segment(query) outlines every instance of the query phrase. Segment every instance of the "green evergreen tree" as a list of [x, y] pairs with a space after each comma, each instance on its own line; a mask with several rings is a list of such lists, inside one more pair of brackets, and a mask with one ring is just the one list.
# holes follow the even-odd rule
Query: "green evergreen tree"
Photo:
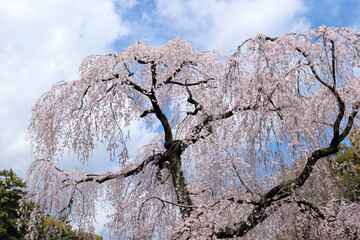
[[25, 192], [25, 184], [21, 178], [17, 177], [13, 170], [11, 168], [9, 171], [7, 170], [0, 171], [0, 239], [6, 239], [10, 240], [15, 239], [24, 239], [26, 226], [26, 222], [22, 222], [22, 226], [18, 231], [17, 227], [18, 215], [19, 203], [20, 199], [24, 196]]
[[353, 137], [349, 147], [345, 144], [340, 144], [340, 150], [330, 162], [329, 164], [330, 170], [335, 180], [338, 184], [339, 188], [343, 191], [344, 198], [352, 202], [360, 202], [360, 158], [359, 154], [355, 150], [356, 144], [360, 141], [359, 136], [355, 136], [352, 132]]

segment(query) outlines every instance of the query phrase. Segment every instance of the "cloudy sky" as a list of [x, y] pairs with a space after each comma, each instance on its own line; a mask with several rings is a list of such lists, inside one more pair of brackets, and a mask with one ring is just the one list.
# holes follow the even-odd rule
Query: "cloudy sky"
[[[139, 40], [153, 46], [162, 45], [172, 38], [179, 37], [186, 39], [202, 50], [218, 49], [228, 54], [244, 40], [259, 32], [272, 36], [276, 36], [289, 32], [300, 32], [323, 25], [336, 26], [349, 26], [360, 29], [360, 1], [356, 0], [198, 0], [187, 1], [183, 0], [33, 0], [0, 0], [0, 170], [12, 168], [19, 176], [24, 177], [31, 160], [29, 143], [25, 140], [32, 105], [51, 85], [60, 81], [67, 81], [77, 77], [77, 69], [82, 58], [88, 55], [122, 51], [127, 46]], [[143, 126], [135, 122], [132, 127], [132, 138], [130, 149], [136, 148], [136, 144], [140, 144], [149, 133]], [[86, 168], [90, 171], [107, 168], [105, 164], [96, 161]], [[67, 161], [64, 167], [72, 167], [73, 161]]]

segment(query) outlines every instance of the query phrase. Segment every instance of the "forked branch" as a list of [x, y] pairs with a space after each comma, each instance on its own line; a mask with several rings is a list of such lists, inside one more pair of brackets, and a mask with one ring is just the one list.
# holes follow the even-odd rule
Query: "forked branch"
[[[257, 225], [262, 222], [267, 218], [266, 209], [270, 207], [274, 203], [293, 195], [294, 190], [304, 185], [304, 184], [309, 177], [315, 165], [319, 159], [330, 156], [339, 151], [338, 147], [341, 141], [334, 141], [335, 133], [328, 147], [316, 150], [309, 156], [301, 173], [294, 179], [283, 182], [269, 190], [261, 199], [253, 209], [247, 220], [235, 224], [236, 227], [230, 227], [222, 229], [214, 233], [215, 236], [219, 238], [230, 238], [243, 236]], [[359, 104], [357, 104], [349, 118], [348, 125], [341, 135], [341, 139], [345, 139], [349, 133], [353, 125], [353, 121], [358, 112]], [[339, 108], [338, 116], [343, 114], [344, 109]], [[312, 207], [304, 202], [299, 203], [304, 204], [310, 207]], [[317, 211], [320, 217], [324, 215]]]

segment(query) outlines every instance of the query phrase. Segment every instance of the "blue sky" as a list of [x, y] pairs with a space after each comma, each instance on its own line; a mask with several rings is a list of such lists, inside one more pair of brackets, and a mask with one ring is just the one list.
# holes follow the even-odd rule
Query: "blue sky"
[[[175, 0], [16, 0], [0, 0], [0, 150], [0, 169], [12, 169], [24, 178], [31, 160], [29, 143], [25, 139], [27, 126], [30, 118], [32, 104], [53, 84], [60, 81], [66, 81], [76, 78], [77, 69], [82, 58], [92, 54], [119, 52], [134, 42], [141, 40], [150, 45], [161, 45], [176, 37], [184, 38], [202, 50], [218, 49], [228, 54], [246, 39], [259, 32], [272, 36], [276, 36], [290, 32], [300, 32], [323, 25], [342, 27], [350, 26], [359, 29], [360, 24], [360, 0], [221, 0], [195, 0], [189, 1]], [[129, 146], [132, 151], [145, 142], [144, 136], [154, 135], [138, 122], [134, 122], [131, 127], [132, 139]], [[101, 151], [95, 153], [95, 160], [87, 167], [88, 171], [106, 170], [111, 167], [96, 159], [106, 160]], [[67, 169], [76, 164], [71, 160], [67, 160], [61, 165]]]
[[141, 1], [134, 7], [123, 12], [123, 19], [127, 21], [130, 31], [127, 35], [115, 42], [114, 46], [119, 49], [140, 39], [149, 44], [155, 45], [162, 44], [177, 36], [188, 40], [203, 50], [210, 50], [206, 48], [218, 48], [224, 51], [230, 51], [245, 38], [251, 36], [255, 33], [260, 32], [272, 35], [279, 35], [291, 31], [300, 31], [324, 25], [340, 27], [347, 26], [357, 26], [360, 18], [358, 13], [360, 9], [360, 1], [354, 0], [303, 0], [291, 0], [287, 1], [279, 0], [218, 1], [214, 0], [204, 1], [188, 1], [176, 0], [168, 1], [161, 0], [157, 1]]

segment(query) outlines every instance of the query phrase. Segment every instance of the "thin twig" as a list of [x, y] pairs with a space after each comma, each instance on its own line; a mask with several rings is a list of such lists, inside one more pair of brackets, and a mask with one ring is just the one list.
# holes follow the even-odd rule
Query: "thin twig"
[[250, 190], [241, 178], [238, 172], [237, 171], [236, 167], [233, 162], [232, 165], [240, 181], [244, 186], [247, 190], [247, 191], [251, 193], [252, 196], [254, 196], [253, 192]]

